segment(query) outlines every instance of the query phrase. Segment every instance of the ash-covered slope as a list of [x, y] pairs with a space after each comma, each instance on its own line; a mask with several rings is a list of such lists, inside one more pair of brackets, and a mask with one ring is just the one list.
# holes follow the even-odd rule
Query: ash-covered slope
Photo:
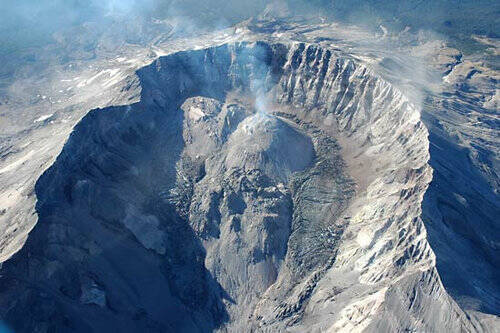
[[443, 289], [421, 217], [421, 203], [432, 176], [429, 160], [427, 132], [419, 118], [419, 111], [396, 89], [356, 61], [317, 46], [302, 43], [276, 44], [262, 42], [227, 44], [206, 49], [180, 52], [160, 58], [138, 72], [142, 90], [140, 103], [94, 110], [88, 113], [76, 127], [53, 166], [36, 182], [38, 222], [23, 248], [2, 266], [0, 281], [0, 317], [17, 331], [268, 331], [479, 331], [485, 328], [462, 311]]

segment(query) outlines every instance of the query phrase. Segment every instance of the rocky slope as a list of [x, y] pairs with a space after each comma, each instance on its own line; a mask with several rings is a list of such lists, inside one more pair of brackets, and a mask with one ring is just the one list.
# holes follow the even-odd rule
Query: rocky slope
[[[164, 56], [138, 71], [142, 97], [136, 104], [92, 110], [75, 128], [56, 161], [36, 183], [38, 221], [23, 248], [2, 265], [0, 316], [17, 331], [88, 330], [155, 331], [234, 331], [251, 329], [258, 331], [306, 330], [333, 331], [389, 330], [438, 331], [480, 330], [478, 322], [466, 316], [444, 290], [435, 267], [435, 256], [428, 243], [421, 215], [421, 203], [432, 176], [429, 160], [427, 132], [419, 118], [419, 112], [405, 96], [362, 64], [315, 45], [256, 42], [230, 44]], [[28, 318], [24, 315], [27, 308], [34, 314]]]

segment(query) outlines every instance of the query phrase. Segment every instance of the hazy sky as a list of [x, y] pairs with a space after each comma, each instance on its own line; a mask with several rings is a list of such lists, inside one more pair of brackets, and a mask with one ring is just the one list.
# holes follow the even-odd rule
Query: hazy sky
[[[77, 0], [0, 0], [0, 56], [14, 52], [20, 49], [47, 44], [53, 41], [52, 36], [54, 32], [64, 30], [84, 22], [94, 22], [104, 27], [112, 20], [126, 20], [132, 17], [139, 18], [152, 16], [159, 18], [178, 16], [188, 17], [186, 21], [199, 27], [218, 27], [231, 24], [255, 15], [262, 11], [271, 1], [256, 0]], [[499, 34], [500, 0], [427, 0], [421, 1], [407, 0], [275, 0], [286, 3], [293, 14], [298, 15], [306, 13], [312, 13], [375, 27], [380, 24], [401, 29], [408, 25], [416, 29], [429, 29], [454, 38], [468, 38], [472, 33], [487, 34], [494, 36]]]

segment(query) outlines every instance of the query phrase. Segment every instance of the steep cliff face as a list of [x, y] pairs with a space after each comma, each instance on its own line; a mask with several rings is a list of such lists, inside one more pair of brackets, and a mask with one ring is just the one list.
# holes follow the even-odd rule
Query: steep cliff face
[[[420, 216], [422, 199], [433, 174], [429, 162], [427, 132], [415, 108], [401, 93], [358, 62], [311, 44], [232, 43], [207, 49], [180, 52], [160, 58], [137, 72], [142, 88], [140, 103], [93, 110], [77, 125], [53, 166], [39, 179], [36, 187], [38, 222], [23, 248], [2, 266], [0, 316], [18, 331], [72, 330], [169, 331], [253, 330], [260, 331], [304, 330], [337, 331], [423, 330], [450, 331], [479, 329], [446, 294], [435, 268], [435, 260]], [[27, 308], [33, 315], [26, 319]]]

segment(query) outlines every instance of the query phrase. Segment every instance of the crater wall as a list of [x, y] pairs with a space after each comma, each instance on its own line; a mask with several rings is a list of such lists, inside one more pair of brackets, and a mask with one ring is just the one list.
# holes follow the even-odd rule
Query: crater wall
[[[137, 72], [142, 88], [140, 103], [90, 111], [75, 128], [53, 166], [36, 182], [38, 222], [23, 248], [3, 265], [0, 280], [0, 316], [17, 331], [88, 330], [155, 331], [226, 331], [341, 330], [468, 330], [474, 325], [445, 293], [435, 269], [434, 255], [427, 242], [425, 228], [421, 220], [421, 201], [432, 176], [429, 160], [427, 132], [420, 120], [418, 110], [395, 88], [352, 59], [338, 56], [332, 51], [303, 43], [277, 44], [260, 42], [228, 44], [201, 50], [185, 51], [162, 57]], [[33, 314], [26, 318], [26, 308]]]

